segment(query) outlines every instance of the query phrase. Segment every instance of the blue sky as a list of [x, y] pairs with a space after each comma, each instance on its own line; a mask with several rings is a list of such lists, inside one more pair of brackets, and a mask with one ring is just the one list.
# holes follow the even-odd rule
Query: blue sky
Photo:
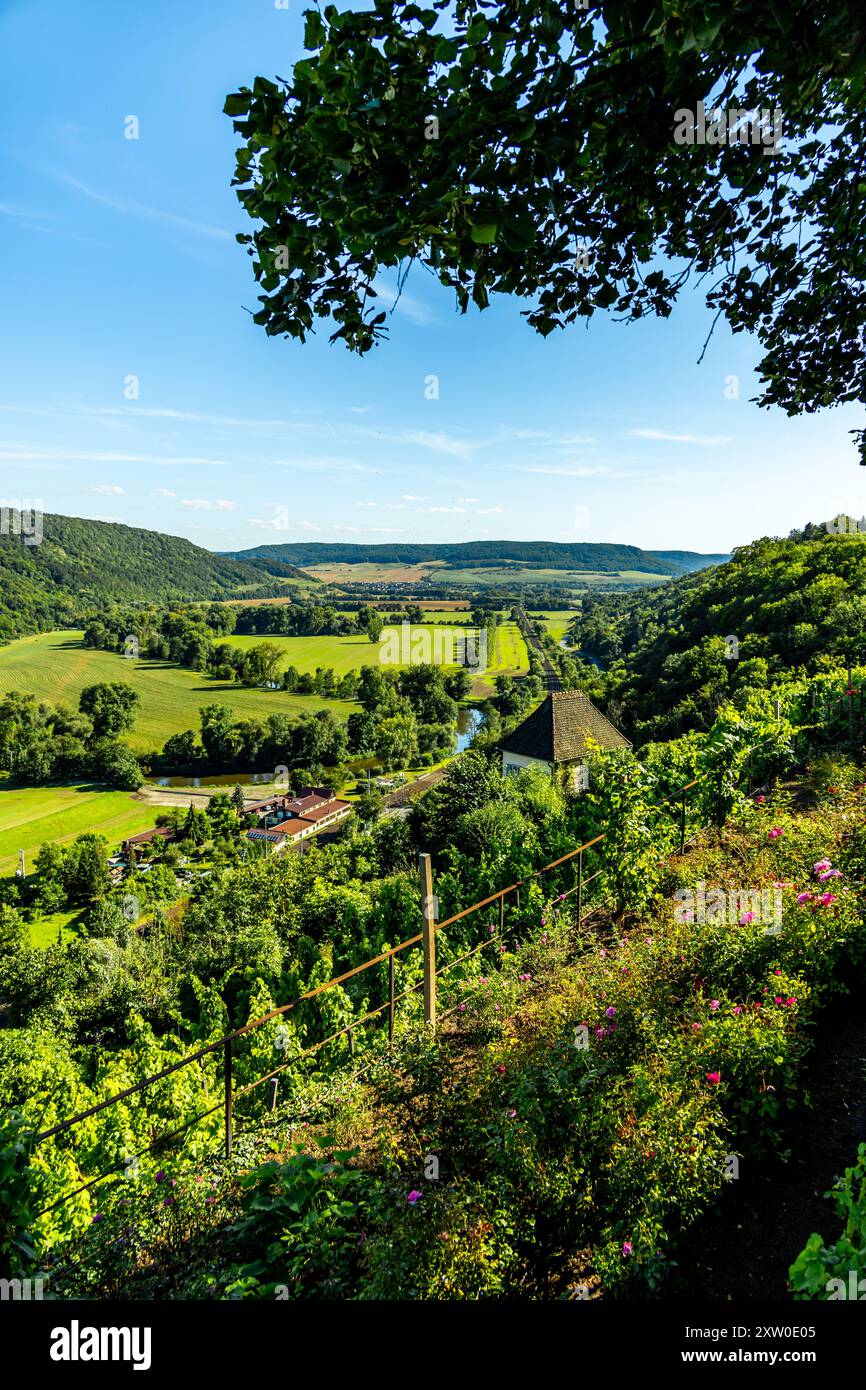
[[[0, 497], [41, 500], [45, 511], [118, 520], [183, 536], [215, 550], [292, 540], [410, 541], [507, 538], [629, 542], [646, 547], [717, 551], [845, 510], [862, 515], [866, 491], [848, 431], [861, 421], [848, 407], [796, 420], [754, 407], [756, 345], [719, 325], [701, 366], [696, 364], [711, 319], [698, 294], [689, 292], [669, 320], [625, 326], [599, 314], [589, 324], [542, 340], [526, 326], [512, 301], [460, 318], [449, 295], [418, 268], [390, 317], [391, 340], [361, 360], [328, 343], [327, 327], [304, 345], [264, 337], [245, 310], [257, 308], [255, 282], [234, 233], [250, 229], [230, 185], [236, 139], [221, 109], [226, 94], [258, 75], [286, 75], [301, 54], [302, 0], [278, 10], [272, 0], [150, 0], [144, 5], [46, 0], [0, 0], [0, 48], [7, 60], [0, 128], [6, 173], [0, 198], [0, 293], [4, 325], [0, 353]], [[425, 398], [425, 381], [438, 376], [439, 400]], [[124, 138], [128, 116], [138, 117], [139, 139]], [[731, 376], [739, 380], [739, 399], [729, 399]]]

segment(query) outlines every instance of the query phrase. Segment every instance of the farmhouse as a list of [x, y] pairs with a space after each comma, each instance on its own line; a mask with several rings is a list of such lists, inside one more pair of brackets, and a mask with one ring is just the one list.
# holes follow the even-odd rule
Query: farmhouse
[[598, 746], [603, 749], [628, 748], [632, 745], [581, 691], [556, 691], [550, 693], [538, 708], [502, 741], [500, 747], [503, 774], [512, 776], [529, 767], [540, 768], [552, 777], [558, 773], [563, 773], [575, 788], [581, 787], [580, 772]]
[[131, 862], [135, 860], [137, 855], [144, 854], [156, 839], [174, 840], [176, 836], [175, 831], [168, 826], [159, 826], [132, 836], [122, 842], [122, 853], [126, 860]]
[[259, 825], [249, 830], [246, 837], [252, 841], [265, 842], [274, 853], [298, 843], [326, 827], [330, 827], [350, 814], [352, 805], [335, 797], [332, 787], [303, 787], [296, 798], [276, 797], [245, 809], [259, 816]]

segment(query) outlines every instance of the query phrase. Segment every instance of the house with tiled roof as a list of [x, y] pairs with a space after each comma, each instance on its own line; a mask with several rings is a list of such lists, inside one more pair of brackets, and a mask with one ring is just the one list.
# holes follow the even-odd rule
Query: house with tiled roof
[[283, 850], [344, 819], [352, 812], [351, 804], [336, 797], [332, 788], [304, 787], [296, 798], [278, 797], [246, 809], [257, 815], [260, 824], [247, 831], [247, 839], [265, 843], [271, 852]]
[[500, 746], [503, 774], [513, 775], [529, 767], [540, 768], [551, 776], [562, 769], [572, 785], [580, 789], [580, 769], [585, 768], [593, 752], [602, 749], [631, 748], [630, 742], [592, 703], [582, 691], [552, 691], [532, 714], [504, 738]]

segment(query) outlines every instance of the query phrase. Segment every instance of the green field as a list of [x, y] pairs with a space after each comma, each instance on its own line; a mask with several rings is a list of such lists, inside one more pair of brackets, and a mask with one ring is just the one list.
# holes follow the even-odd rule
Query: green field
[[[0, 648], [0, 695], [8, 691], [27, 693], [55, 704], [63, 702], [75, 709], [82, 690], [91, 683], [123, 680], [137, 690], [141, 699], [134, 726], [125, 739], [137, 754], [159, 750], [171, 734], [199, 727], [199, 709], [208, 703], [222, 703], [232, 708], [237, 718], [252, 717], [263, 719], [273, 713], [297, 715], [327, 707], [342, 721], [358, 706], [352, 702], [240, 687], [173, 664], [146, 659], [128, 660], [118, 654], [82, 647], [80, 631], [59, 631], [20, 639]], [[411, 626], [408, 651], [400, 651], [400, 629], [383, 629], [383, 639], [392, 633], [395, 645], [390, 651], [364, 637], [233, 636], [224, 640], [243, 649], [267, 640], [282, 650], [281, 669], [293, 664], [301, 673], [331, 666], [338, 676], [366, 665], [375, 665], [390, 654], [397, 669], [407, 664], [406, 657], [449, 665], [458, 630], [454, 625], [431, 623]], [[501, 624], [487, 671], [475, 680], [474, 693], [489, 694], [496, 674], [525, 672], [529, 666], [524, 642], [513, 623]]]
[[493, 652], [488, 654], [488, 663], [486, 671], [474, 680], [471, 693], [475, 698], [493, 694], [495, 677], [501, 674], [512, 675], [527, 673], [529, 666], [528, 655], [525, 642], [515, 623], [509, 621], [500, 624], [496, 630], [496, 638]]
[[541, 620], [546, 631], [558, 642], [567, 634], [571, 623], [578, 615], [577, 610], [532, 610], [531, 617], [540, 612]]
[[554, 586], [582, 591], [591, 590], [612, 592], [645, 584], [657, 584], [669, 579], [669, 575], [649, 574], [636, 571], [598, 572], [516, 566], [499, 566], [458, 569], [447, 569], [436, 574], [437, 582], [477, 587], [492, 586], [508, 586], [512, 588], [517, 585]]
[[[238, 717], [264, 718], [273, 713], [296, 715], [328, 707], [342, 720], [356, 707], [353, 703], [236, 686], [230, 683], [211, 680], [203, 674], [165, 662], [128, 660], [118, 654], [81, 647], [81, 632], [63, 631], [19, 639], [0, 649], [0, 694], [11, 691], [35, 694], [36, 698], [77, 706], [81, 690], [97, 681], [125, 681], [139, 692], [141, 700], [134, 727], [125, 740], [137, 753], [160, 749], [170, 734], [199, 727], [199, 708], [213, 702], [229, 705]], [[276, 639], [329, 644], [347, 639]], [[377, 650], [365, 639], [367, 650]], [[239, 642], [264, 640], [241, 638]]]
[[611, 592], [644, 584], [654, 584], [667, 580], [672, 576], [631, 570], [609, 571], [590, 571], [541, 567], [516, 563], [459, 567], [440, 560], [411, 563], [360, 561], [354, 562], [330, 562], [304, 567], [305, 572], [328, 584], [383, 584], [394, 583], [422, 585], [426, 579], [436, 583], [484, 589], [489, 586], [542, 585]]
[[[402, 636], [399, 628], [385, 627], [380, 642], [372, 643], [367, 636], [318, 636], [304, 637], [273, 635], [231, 636], [221, 640], [243, 649], [266, 642], [278, 646], [282, 653], [280, 670], [292, 665], [300, 672], [314, 672], [320, 668], [332, 668], [338, 676], [365, 666], [378, 666], [388, 654], [387, 642], [390, 634], [398, 643]], [[446, 659], [459, 632], [456, 627], [425, 623], [411, 625], [407, 655], [411, 658], [415, 642], [424, 643], [417, 650], [429, 649], [429, 655], [426, 659], [445, 665], [453, 664]], [[401, 667], [410, 664], [409, 660], [387, 661], [383, 663]]]
[[90, 783], [22, 787], [11, 785], [7, 779], [0, 779], [0, 875], [10, 875], [18, 866], [18, 851], [25, 850], [25, 870], [31, 873], [35, 854], [44, 842], [67, 843], [86, 831], [104, 834], [112, 850], [126, 837], [154, 826], [158, 809], [134, 800], [129, 792], [102, 790], [98, 785]]

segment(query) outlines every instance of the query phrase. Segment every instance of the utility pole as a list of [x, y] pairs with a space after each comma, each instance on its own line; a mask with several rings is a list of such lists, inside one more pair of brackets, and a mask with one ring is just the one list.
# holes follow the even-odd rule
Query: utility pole
[[26, 877], [25, 864], [25, 850], [19, 850], [20, 862], [19, 876], [24, 881]]

